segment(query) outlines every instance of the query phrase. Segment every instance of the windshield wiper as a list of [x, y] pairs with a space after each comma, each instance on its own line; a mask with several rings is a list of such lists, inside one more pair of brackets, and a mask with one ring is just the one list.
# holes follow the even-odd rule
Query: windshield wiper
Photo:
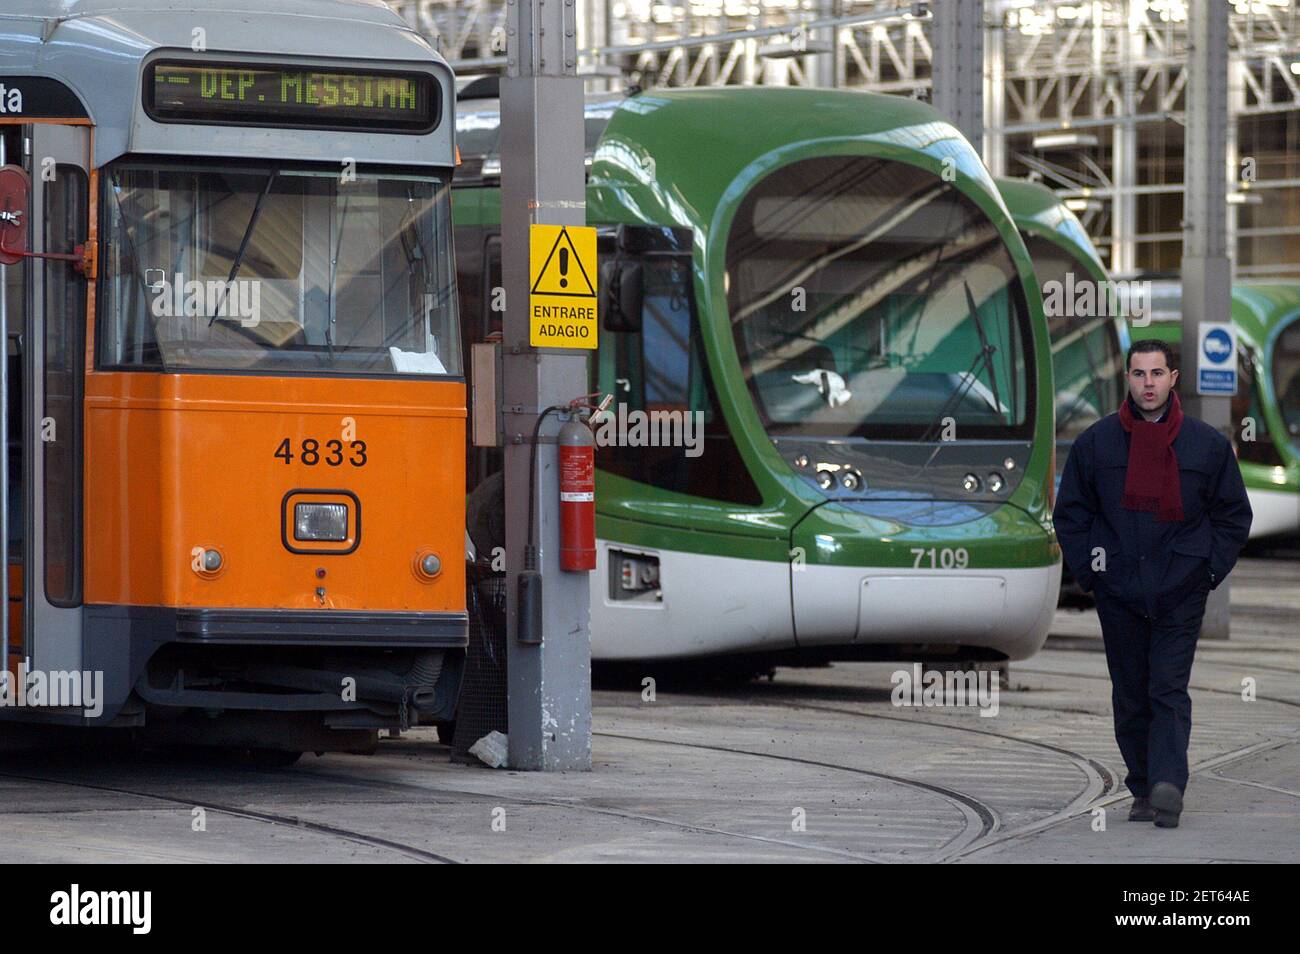
[[947, 398], [937, 414], [923, 432], [918, 442], [923, 443], [928, 441], [932, 432], [938, 427], [949, 413], [972, 388], [977, 379], [973, 372], [978, 364], [985, 358], [982, 349], [974, 357], [969, 368], [962, 376], [962, 382]]
[[[919, 443], [926, 443], [933, 432], [956, 405], [974, 386], [978, 379], [974, 372], [976, 367], [983, 362], [991, 380], [995, 412], [1000, 416], [1002, 408], [992, 364], [992, 356], [996, 349], [989, 344], [968, 283], [963, 282], [968, 305], [980, 339], [980, 346], [964, 376], [962, 382], [946, 400], [935, 417], [922, 433]], [[930, 465], [938, 451], [937, 446], [921, 469], [922, 473]]]
[[274, 166], [270, 171], [265, 185], [257, 199], [230, 270], [228, 277], [221, 290], [221, 296], [209, 319], [208, 328], [214, 323], [224, 303], [230, 289], [242, 265], [253, 233], [259, 220], [266, 199], [276, 178], [278, 170]]
[[985, 365], [988, 372], [996, 411], [1000, 416], [1003, 406], [1000, 400], [995, 370], [993, 364], [992, 357], [996, 349], [989, 344], [981, 319], [968, 282], [964, 280], [963, 284], [966, 300], [980, 340], [981, 350], [985, 357]]
[[[917, 292], [918, 297], [929, 291], [937, 276], [948, 246], [956, 236], [950, 234], [952, 219], [955, 203], [949, 203], [942, 236], [935, 253], [935, 258], [926, 272], [924, 282]], [[918, 313], [912, 330], [912, 334], [908, 344], [908, 352], [913, 354], [920, 323], [925, 310], [923, 307]], [[947, 194], [948, 187], [944, 187], [943, 195]]]

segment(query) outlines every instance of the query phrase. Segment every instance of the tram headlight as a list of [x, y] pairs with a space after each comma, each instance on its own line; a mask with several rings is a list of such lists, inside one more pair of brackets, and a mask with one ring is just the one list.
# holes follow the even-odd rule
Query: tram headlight
[[1004, 477], [1000, 473], [992, 472], [987, 475], [987, 481], [988, 489], [993, 493], [998, 493], [1002, 491], [1005, 485]]
[[848, 491], [856, 491], [861, 489], [863, 483], [861, 475], [856, 470], [850, 469], [846, 469], [840, 473], [840, 482], [842, 487]]
[[1016, 466], [1016, 461], [1011, 457], [1007, 457], [1003, 462], [1003, 466], [1005, 470], [1010, 471], [1014, 470]]
[[965, 491], [969, 493], [974, 493], [979, 491], [981, 487], [981, 483], [978, 477], [972, 473], [968, 473], [962, 480], [962, 486]]
[[836, 481], [835, 474], [828, 470], [819, 470], [816, 476], [816, 480], [819, 487], [824, 491], [830, 491], [835, 487]]
[[346, 505], [334, 503], [297, 503], [294, 509], [294, 539], [301, 541], [328, 541], [341, 542], [347, 540], [348, 518]]

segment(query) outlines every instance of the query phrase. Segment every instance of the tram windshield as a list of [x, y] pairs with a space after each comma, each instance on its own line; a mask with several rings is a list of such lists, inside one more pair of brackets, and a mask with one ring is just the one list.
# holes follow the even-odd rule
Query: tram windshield
[[1028, 311], [1015, 265], [993, 223], [965, 196], [933, 174], [900, 162], [853, 157], [823, 157], [785, 165], [755, 186], [741, 203], [729, 236], [725, 280], [733, 335], [747, 382], [769, 434], [896, 439], [936, 439], [951, 417], [957, 438], [1023, 438], [1031, 435], [1034, 380]]
[[[1078, 314], [1074, 307], [1066, 307], [1061, 314], [1049, 314], [1048, 321], [1056, 385], [1056, 428], [1058, 438], [1073, 439], [1102, 417], [1117, 410], [1124, 396], [1123, 356], [1112, 316], [1096, 313]], [[1041, 288], [1053, 282], [1065, 289], [1096, 281], [1086, 265], [1046, 238], [1025, 235], [1025, 241]]]
[[1300, 320], [1294, 320], [1277, 338], [1273, 349], [1272, 364], [1273, 382], [1284, 424], [1293, 443], [1300, 447]]
[[300, 374], [457, 374], [461, 373], [448, 182], [433, 176], [294, 168], [240, 168], [125, 162], [110, 168], [105, 196], [107, 229], [105, 318], [100, 334], [100, 359], [104, 366]]

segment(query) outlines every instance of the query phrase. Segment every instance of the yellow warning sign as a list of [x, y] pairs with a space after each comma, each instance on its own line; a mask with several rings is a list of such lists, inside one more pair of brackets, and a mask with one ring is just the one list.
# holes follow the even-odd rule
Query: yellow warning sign
[[530, 342], [533, 347], [597, 348], [597, 248], [596, 229], [592, 227], [542, 225], [533, 224], [530, 231]]

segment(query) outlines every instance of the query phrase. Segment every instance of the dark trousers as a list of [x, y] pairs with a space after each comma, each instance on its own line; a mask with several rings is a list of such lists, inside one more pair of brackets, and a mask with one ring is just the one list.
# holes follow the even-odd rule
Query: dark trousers
[[1111, 680], [1116, 741], [1129, 770], [1124, 783], [1135, 797], [1145, 797], [1156, 782], [1170, 782], [1183, 792], [1188, 779], [1187, 755], [1191, 726], [1191, 703], [1188, 686], [1197, 640], [1204, 615], [1208, 588], [1193, 590], [1165, 615], [1150, 619], [1145, 609], [1100, 592], [1096, 600]]

